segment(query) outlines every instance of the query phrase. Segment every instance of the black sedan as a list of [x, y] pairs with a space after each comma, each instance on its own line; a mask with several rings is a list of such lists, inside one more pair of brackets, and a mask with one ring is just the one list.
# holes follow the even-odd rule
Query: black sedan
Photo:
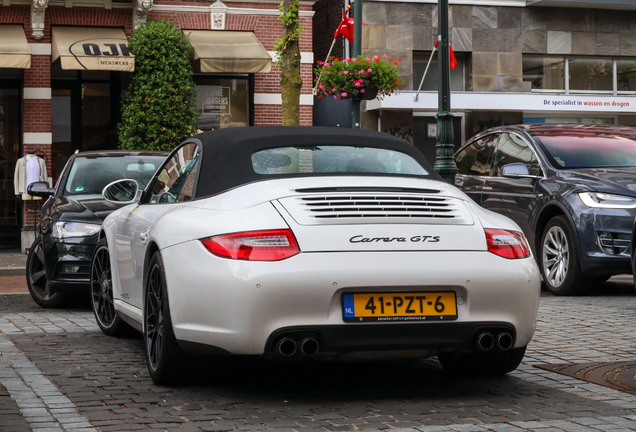
[[630, 255], [631, 235], [636, 209], [636, 128], [602, 125], [558, 125], [542, 124], [499, 127], [487, 130], [470, 139], [454, 156], [459, 170], [454, 183], [476, 202], [486, 208], [512, 218], [521, 228], [528, 239], [541, 269], [545, 286], [552, 293], [558, 295], [582, 295], [595, 284], [617, 274], [632, 273]]
[[28, 191], [31, 195], [48, 198], [41, 209], [41, 217], [36, 228], [36, 238], [30, 249], [27, 261], [27, 282], [30, 293], [35, 302], [44, 307], [61, 307], [70, 293], [83, 290], [88, 294], [90, 275], [90, 263], [102, 222], [107, 215], [121, 206], [105, 200], [101, 194], [104, 187], [113, 182], [124, 178], [135, 179], [143, 189], [168, 153], [149, 152], [109, 151], [105, 152], [78, 153], [72, 156], [67, 163], [54, 188], [50, 190], [46, 181], [29, 184]]

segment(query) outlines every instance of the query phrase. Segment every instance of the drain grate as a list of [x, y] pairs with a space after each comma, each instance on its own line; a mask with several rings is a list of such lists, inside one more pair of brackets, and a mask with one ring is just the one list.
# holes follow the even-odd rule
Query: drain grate
[[585, 381], [636, 395], [636, 361], [617, 361], [619, 362], [595, 363], [571, 364], [551, 364], [533, 365], [542, 369], [551, 371]]

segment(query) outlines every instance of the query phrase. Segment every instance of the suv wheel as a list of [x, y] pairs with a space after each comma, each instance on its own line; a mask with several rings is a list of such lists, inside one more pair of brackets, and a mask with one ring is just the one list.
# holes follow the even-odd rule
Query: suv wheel
[[565, 216], [556, 216], [548, 222], [541, 237], [540, 254], [540, 264], [544, 285], [553, 295], [570, 296], [585, 294], [591, 288], [592, 279], [586, 277], [582, 272], [579, 257], [579, 253], [574, 230], [572, 229]]

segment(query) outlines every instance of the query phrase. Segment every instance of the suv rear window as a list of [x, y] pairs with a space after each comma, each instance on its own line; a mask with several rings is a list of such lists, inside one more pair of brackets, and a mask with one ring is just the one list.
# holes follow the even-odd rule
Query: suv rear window
[[397, 174], [406, 175], [428, 175], [427, 171], [415, 160], [407, 154], [391, 150], [378, 148], [345, 146], [308, 146], [304, 147], [283, 147], [264, 150], [253, 153], [251, 157], [254, 171], [258, 174], [265, 175], [331, 173]]

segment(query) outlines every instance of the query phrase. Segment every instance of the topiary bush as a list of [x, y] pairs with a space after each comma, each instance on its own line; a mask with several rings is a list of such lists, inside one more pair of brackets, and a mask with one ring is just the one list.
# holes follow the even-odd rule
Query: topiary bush
[[192, 48], [188, 41], [174, 25], [160, 19], [140, 27], [133, 32], [129, 41], [129, 48], [135, 56], [135, 71], [123, 97], [122, 108], [122, 119], [119, 125], [119, 138], [120, 148], [132, 150], [155, 150], [170, 151], [184, 139], [197, 132], [198, 113], [195, 106], [196, 97], [191, 64]]

